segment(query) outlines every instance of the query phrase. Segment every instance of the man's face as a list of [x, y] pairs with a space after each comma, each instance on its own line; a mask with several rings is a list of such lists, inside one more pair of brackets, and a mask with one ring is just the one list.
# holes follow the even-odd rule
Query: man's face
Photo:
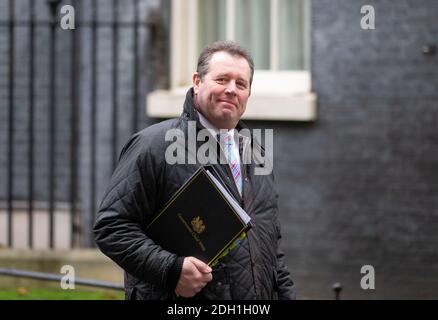
[[233, 56], [225, 52], [221, 51], [213, 54], [209, 63], [209, 70], [202, 80], [196, 72], [193, 76], [193, 85], [194, 89], [196, 106], [207, 119], [211, 123], [219, 129], [233, 129], [245, 111], [248, 98], [250, 94], [250, 68], [248, 63], [245, 58], [238, 56]]

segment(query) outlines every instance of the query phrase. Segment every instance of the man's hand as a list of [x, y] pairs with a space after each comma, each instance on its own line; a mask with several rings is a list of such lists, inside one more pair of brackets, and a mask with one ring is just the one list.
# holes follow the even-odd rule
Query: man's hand
[[212, 269], [206, 264], [200, 260], [196, 258], [192, 257], [185, 257], [183, 264], [181, 274], [176, 287], [175, 292], [178, 296], [187, 297], [192, 297], [202, 289], [208, 282], [212, 280]]

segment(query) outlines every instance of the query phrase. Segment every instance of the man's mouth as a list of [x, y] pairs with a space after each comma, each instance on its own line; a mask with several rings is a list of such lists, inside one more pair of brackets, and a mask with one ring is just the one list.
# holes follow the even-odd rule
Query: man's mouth
[[234, 106], [235, 108], [236, 104], [232, 101], [224, 99], [219, 99], [218, 102], [221, 102]]

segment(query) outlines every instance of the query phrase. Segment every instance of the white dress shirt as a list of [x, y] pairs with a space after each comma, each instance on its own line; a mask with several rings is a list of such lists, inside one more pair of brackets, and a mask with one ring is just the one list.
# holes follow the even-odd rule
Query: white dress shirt
[[[217, 137], [221, 130], [217, 128], [208, 121], [200, 112], [196, 110], [197, 113], [199, 117], [200, 122], [205, 128], [209, 130], [213, 137], [217, 140]], [[235, 129], [231, 129], [226, 133], [233, 137], [232, 142], [233, 140], [232, 151], [236, 156], [236, 160], [237, 158], [239, 162], [239, 166], [241, 163], [239, 149], [239, 145], [237, 141], [237, 136], [235, 133]], [[225, 129], [221, 129], [222, 133]]]

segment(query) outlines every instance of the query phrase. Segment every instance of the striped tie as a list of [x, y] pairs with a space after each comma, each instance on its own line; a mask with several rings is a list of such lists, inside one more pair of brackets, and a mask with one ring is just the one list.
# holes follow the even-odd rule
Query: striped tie
[[242, 190], [243, 186], [242, 183], [242, 179], [240, 167], [239, 155], [235, 153], [234, 145], [234, 141], [233, 137], [229, 134], [225, 133], [220, 135], [221, 136], [221, 140], [223, 147], [225, 156], [228, 164], [230, 168], [236, 185], [241, 196], [242, 194]]

